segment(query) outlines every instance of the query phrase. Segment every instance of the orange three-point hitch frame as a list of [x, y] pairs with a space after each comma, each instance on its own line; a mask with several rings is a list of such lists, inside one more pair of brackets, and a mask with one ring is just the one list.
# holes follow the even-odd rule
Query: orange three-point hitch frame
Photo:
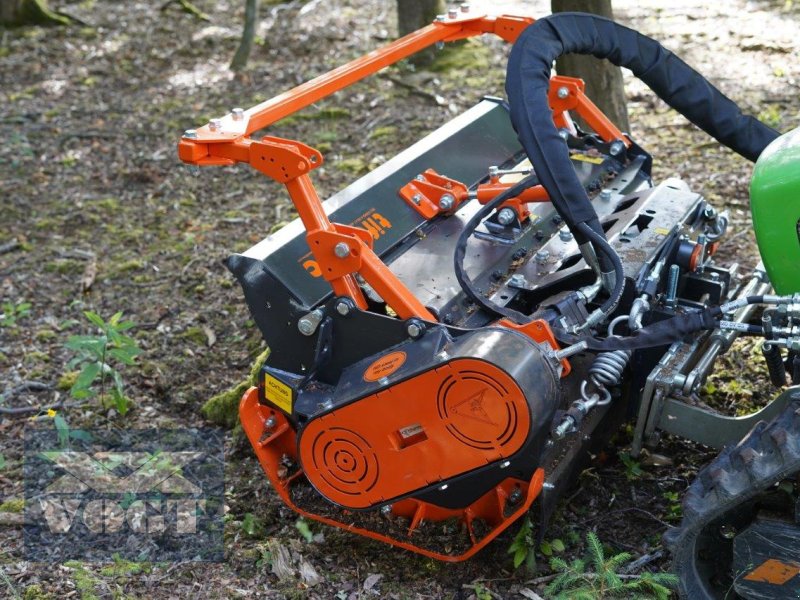
[[[454, 41], [491, 32], [509, 42], [514, 42], [522, 31], [535, 20], [528, 17], [503, 16], [493, 17], [461, 11], [457, 16], [441, 20], [247, 110], [235, 109], [229, 114], [198, 129], [187, 132], [179, 143], [179, 157], [185, 162], [198, 166], [229, 165], [239, 162], [248, 164], [286, 187], [306, 230], [308, 245], [324, 276], [337, 296], [348, 296], [361, 308], [366, 308], [366, 301], [355, 278], [358, 273], [394, 311], [402, 319], [414, 317], [435, 322], [434, 317], [388, 268], [372, 250], [372, 238], [366, 230], [333, 223], [328, 218], [308, 173], [323, 164], [323, 155], [318, 151], [297, 141], [266, 136], [256, 141], [250, 135], [433, 44]], [[583, 81], [556, 77], [550, 96], [556, 125], [573, 129], [568, 110], [576, 110], [598, 134], [608, 141], [619, 138], [628, 143], [623, 134], [583, 95]], [[543, 191], [535, 188], [512, 204], [523, 217], [525, 202], [547, 200]], [[502, 184], [490, 183], [478, 196], [481, 201], [495, 193]], [[467, 198], [466, 189], [460, 189], [455, 205]]]

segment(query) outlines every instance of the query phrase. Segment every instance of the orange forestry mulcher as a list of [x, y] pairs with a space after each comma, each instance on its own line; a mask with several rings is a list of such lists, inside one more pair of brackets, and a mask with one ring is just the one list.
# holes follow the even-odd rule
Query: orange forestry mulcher
[[[590, 447], [606, 441], [622, 420], [637, 414], [633, 453], [663, 429], [716, 447], [743, 437], [755, 420], [726, 420], [687, 401], [737, 334], [767, 334], [747, 321], [755, 304], [789, 305], [791, 296], [769, 296], [769, 282], [759, 269], [748, 279], [713, 262], [728, 219], [677, 178], [655, 185], [650, 176], [651, 157], [605, 117], [585, 95], [583, 81], [551, 74], [553, 60], [566, 52], [590, 53], [629, 68], [661, 97], [724, 144], [754, 161], [778, 134], [741, 111], [697, 73], [651, 39], [606, 20], [575, 12], [541, 19], [476, 14], [464, 4], [426, 27], [248, 110], [239, 109], [183, 136], [178, 147], [182, 161], [201, 166], [246, 163], [285, 186], [300, 217], [243, 253], [226, 260], [271, 351], [257, 386], [247, 391], [240, 404], [241, 423], [271, 483], [286, 504], [307, 517], [441, 560], [458, 561], [473, 555], [534, 507], [542, 526]], [[506, 83], [508, 102], [488, 97], [322, 203], [313, 185], [313, 171], [324, 163], [321, 152], [301, 142], [255, 133], [425, 47], [488, 33], [513, 43]], [[713, 535], [719, 515], [734, 514], [750, 498], [730, 493], [672, 534], [684, 593], [694, 597], [716, 597], [739, 567], [757, 574], [736, 579], [737, 592], [775, 584], [739, 562], [773, 555], [741, 537], [742, 559], [731, 537]], [[709, 544], [727, 544], [727, 564], [705, 558]], [[779, 395], [766, 416], [784, 420], [789, 399]], [[692, 498], [708, 496], [708, 478], [700, 478]], [[774, 485], [768, 469], [749, 491]]]

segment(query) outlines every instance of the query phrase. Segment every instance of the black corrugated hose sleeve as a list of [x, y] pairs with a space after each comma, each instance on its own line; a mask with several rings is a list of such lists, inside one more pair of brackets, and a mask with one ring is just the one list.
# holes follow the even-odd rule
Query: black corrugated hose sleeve
[[536, 173], [556, 208], [571, 230], [580, 222], [588, 222], [597, 232], [596, 213], [570, 162], [566, 144], [558, 134], [548, 102], [548, 90], [553, 61], [567, 53], [590, 54], [629, 69], [661, 98], [696, 125], [739, 154], [753, 161], [779, 133], [750, 116], [743, 115], [740, 108], [698, 73], [656, 41], [633, 30], [598, 16], [580, 13], [561, 13], [540, 19], [525, 29], [513, 46], [507, 66], [506, 90], [511, 110], [511, 118], [519, 138], [529, 157]]

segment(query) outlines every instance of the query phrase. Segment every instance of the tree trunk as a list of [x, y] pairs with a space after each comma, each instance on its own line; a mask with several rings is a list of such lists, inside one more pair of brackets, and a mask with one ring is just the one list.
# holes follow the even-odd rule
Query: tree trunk
[[47, 0], [0, 0], [0, 25], [7, 26], [36, 25], [64, 25], [69, 24], [70, 20], [66, 17], [53, 12], [47, 5]]
[[[437, 15], [446, 13], [445, 0], [397, 0], [398, 28], [399, 35], [403, 36], [432, 23]], [[410, 59], [412, 64], [419, 65], [430, 63], [435, 56], [435, 51], [432, 47], [414, 54]]]
[[[623, 131], [629, 132], [629, 124], [621, 69], [606, 60], [599, 61], [595, 56], [569, 54], [557, 59], [556, 70], [559, 74], [582, 78], [586, 84], [586, 94], [600, 109], [607, 117]], [[551, 0], [552, 13], [573, 11], [593, 13], [613, 20], [611, 0]]]
[[230, 67], [233, 71], [242, 71], [246, 66], [251, 52], [258, 19], [258, 0], [246, 0], [245, 11], [245, 22], [240, 44], [232, 60]]

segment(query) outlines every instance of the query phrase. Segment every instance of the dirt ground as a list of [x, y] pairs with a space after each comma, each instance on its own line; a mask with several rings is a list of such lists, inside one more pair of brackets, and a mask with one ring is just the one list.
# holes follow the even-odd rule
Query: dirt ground
[[[238, 42], [243, 2], [196, 0], [210, 20], [203, 21], [163, 1], [53, 0], [50, 4], [83, 21], [68, 28], [0, 30], [0, 188], [0, 246], [16, 240], [18, 245], [0, 255], [0, 301], [31, 304], [30, 312], [0, 329], [0, 395], [26, 381], [44, 382], [49, 388], [2, 399], [8, 407], [38, 406], [66, 400], [59, 414], [74, 428], [198, 427], [207, 423], [198, 411], [205, 400], [243, 380], [263, 344], [233, 279], [220, 260], [246, 248], [296, 216], [282, 188], [246, 167], [214, 168], [194, 174], [177, 160], [175, 145], [182, 131], [238, 106], [249, 107], [390, 40], [396, 35], [393, 1], [353, 0], [265, 3], [250, 67], [244, 76], [234, 77], [226, 67]], [[273, 494], [250, 450], [229, 437], [226, 488], [226, 561], [221, 564], [122, 565], [110, 570], [94, 564], [47, 565], [25, 562], [20, 526], [0, 524], [0, 596], [100, 598], [244, 597], [387, 598], [516, 598], [526, 588], [543, 593], [535, 578], [550, 572], [542, 556], [536, 574], [512, 569], [508, 535], [465, 564], [446, 565], [312, 523], [309, 543], [296, 526], [297, 518]], [[444, 53], [431, 71], [394, 68], [270, 128], [270, 134], [303, 140], [324, 152], [326, 163], [314, 176], [324, 198], [486, 95], [502, 95], [507, 47], [488, 38]], [[800, 13], [790, 0], [721, 2], [614, 0], [617, 19], [663, 41], [749, 111], [784, 132], [797, 126], [800, 43], [796, 34]], [[661, 534], [680, 517], [676, 497], [714, 452], [668, 437], [658, 452], [670, 458], [666, 467], [641, 462], [639, 474], [619, 460], [631, 433], [623, 429], [562, 504], [545, 539], [564, 541], [566, 557], [581, 555], [586, 531], [594, 530], [611, 549], [630, 551], [634, 557], [660, 552]], [[750, 228], [747, 189], [751, 166], [692, 127], [635, 80], [626, 79], [633, 137], [653, 154], [656, 181], [676, 174], [731, 214], [733, 232], [721, 248], [721, 260], [753, 267], [758, 256]], [[106, 317], [120, 310], [139, 325], [131, 331], [143, 351], [136, 366], [122, 369], [132, 409], [125, 417], [95, 401], [81, 403], [67, 399], [62, 376], [72, 355], [63, 345], [68, 335], [92, 332], [81, 311], [91, 309]], [[757, 357], [745, 346], [719, 371], [712, 389], [732, 411], [745, 411], [767, 395]], [[25, 426], [51, 426], [47, 416], [0, 418], [0, 502], [22, 498], [22, 436]], [[290, 549], [296, 563], [308, 563], [319, 577], [309, 582], [277, 578], [263, 558], [279, 546]], [[546, 15], [549, 3], [497, 1], [471, 4], [518, 14]], [[665, 554], [645, 567], [654, 571], [670, 568]]]

